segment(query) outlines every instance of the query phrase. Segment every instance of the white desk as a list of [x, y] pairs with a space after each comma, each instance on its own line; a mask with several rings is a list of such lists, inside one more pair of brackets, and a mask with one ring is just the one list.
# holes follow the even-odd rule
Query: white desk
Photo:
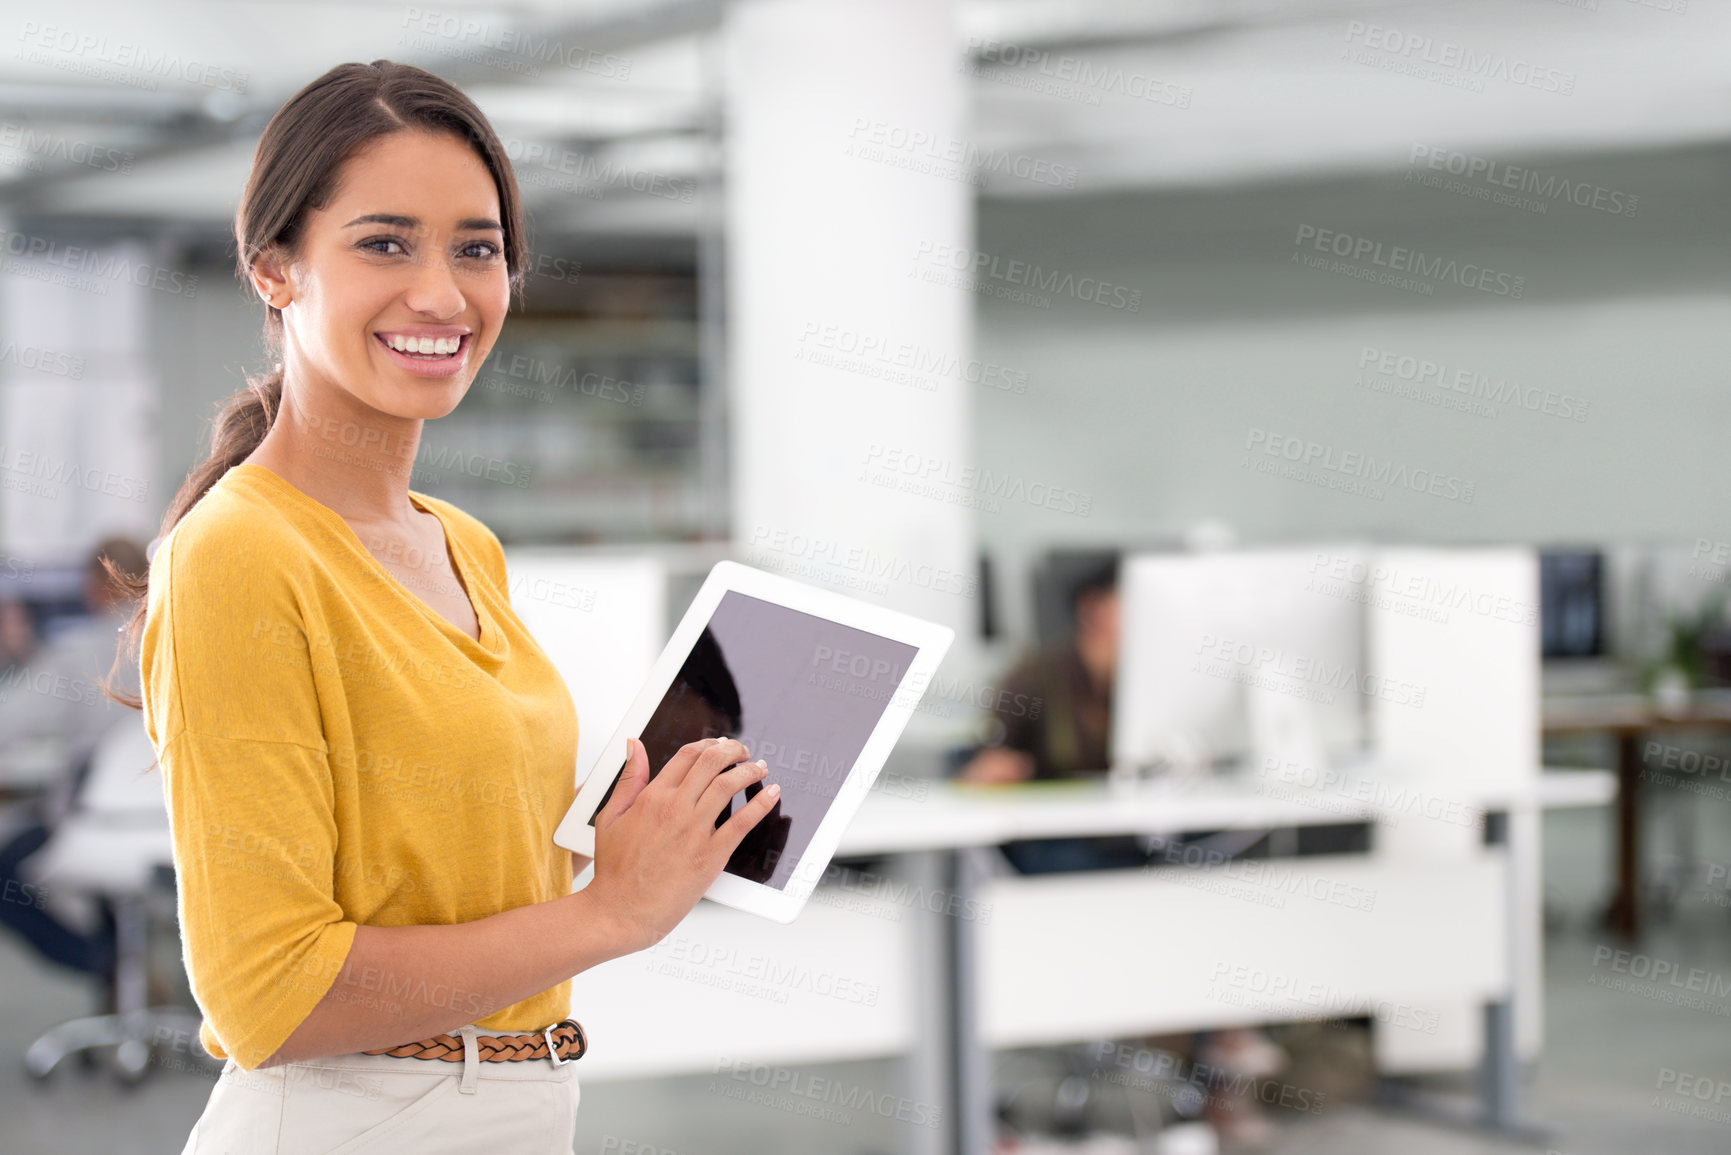
[[[1523, 909], [1510, 900], [1523, 854], [1484, 845], [1475, 826], [1467, 852], [1319, 856], [1263, 862], [1376, 895], [1372, 911], [1282, 890], [1273, 906], [1249, 882], [1218, 888], [1205, 872], [1169, 869], [979, 878], [968, 850], [1018, 838], [1321, 825], [1372, 819], [1384, 808], [1331, 796], [1258, 792], [1256, 781], [1211, 780], [1188, 787], [1152, 786], [1122, 794], [1098, 782], [997, 789], [930, 782], [924, 798], [872, 794], [840, 844], [842, 856], [894, 854], [935, 888], [886, 897], [877, 887], [821, 888], [795, 923], [784, 926], [702, 902], [658, 948], [587, 971], [573, 981], [573, 1009], [594, 1042], [582, 1077], [599, 1079], [710, 1071], [729, 1059], [772, 1065], [913, 1054], [913, 1100], [943, 1104], [947, 1130], [914, 1132], [927, 1149], [979, 1152], [991, 1131], [985, 1057], [988, 1048], [1373, 1012], [1388, 1005], [1423, 1009], [1450, 1000], [1535, 1002], [1536, 969], [1515, 959], [1517, 944], [1537, 938], [1537, 928], [1511, 926]], [[1459, 801], [1510, 812], [1509, 833], [1529, 839], [1539, 807], [1603, 804], [1615, 793], [1611, 776], [1601, 772], [1544, 773], [1533, 786]], [[1256, 989], [1258, 971], [1304, 987], [1302, 997], [1281, 1000]], [[1186, 927], [1206, 930], [1205, 941], [1181, 938]], [[927, 914], [933, 908], [962, 910], [964, 918]]]
[[[1315, 791], [1309, 796], [1279, 779], [1212, 777], [1191, 783], [1162, 782], [1121, 790], [1093, 781], [1030, 784], [1011, 789], [932, 782], [923, 798], [872, 793], [841, 839], [837, 854], [844, 857], [998, 844], [1013, 839], [1212, 829], [1241, 829], [1370, 821], [1391, 808], [1333, 792]], [[1615, 797], [1615, 778], [1607, 770], [1545, 771], [1531, 787], [1476, 791], [1472, 797], [1452, 795], [1448, 784], [1384, 776], [1381, 781], [1410, 783], [1413, 789], [1490, 810], [1522, 805], [1549, 808], [1604, 804]], [[1355, 771], [1365, 777], [1376, 775], [1377, 767], [1366, 762]]]

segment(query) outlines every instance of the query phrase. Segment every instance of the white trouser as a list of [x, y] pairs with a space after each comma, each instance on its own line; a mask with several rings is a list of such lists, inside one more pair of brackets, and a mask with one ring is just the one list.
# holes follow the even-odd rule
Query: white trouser
[[427, 1155], [501, 1150], [518, 1155], [571, 1155], [580, 1091], [575, 1061], [556, 1066], [551, 1059], [483, 1062], [474, 1054], [474, 1036], [523, 1033], [477, 1028], [471, 1024], [449, 1033], [465, 1037], [465, 1059], [461, 1062], [354, 1053], [246, 1071], [229, 1059], [181, 1155]]

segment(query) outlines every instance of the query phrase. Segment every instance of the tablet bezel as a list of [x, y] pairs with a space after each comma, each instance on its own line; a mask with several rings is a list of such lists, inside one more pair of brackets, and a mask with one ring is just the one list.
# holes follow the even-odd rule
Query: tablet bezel
[[722, 872], [703, 896], [783, 923], [791, 922], [804, 906], [840, 840], [913, 713], [954, 638], [954, 629], [726, 559], [711, 569], [611, 738], [601, 751], [554, 835], [555, 844], [594, 858], [594, 828], [588, 823], [617, 774], [601, 768], [623, 766], [627, 738], [640, 736], [726, 592], [735, 592], [916, 647], [916, 652], [783, 890]]

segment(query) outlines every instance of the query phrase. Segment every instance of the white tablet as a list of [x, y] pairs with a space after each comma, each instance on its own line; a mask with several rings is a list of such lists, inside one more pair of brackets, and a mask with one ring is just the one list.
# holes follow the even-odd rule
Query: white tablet
[[735, 795], [717, 818], [717, 827], [769, 781], [782, 785], [777, 803], [745, 837], [705, 897], [785, 923], [793, 920], [823, 874], [841, 838], [955, 637], [953, 629], [734, 562], [722, 561], [707, 577], [555, 833], [555, 843], [590, 857], [595, 855], [594, 816], [607, 802], [625, 762], [628, 736], [642, 740], [653, 777], [684, 744], [706, 737], [735, 737], [768, 765], [769, 775]]

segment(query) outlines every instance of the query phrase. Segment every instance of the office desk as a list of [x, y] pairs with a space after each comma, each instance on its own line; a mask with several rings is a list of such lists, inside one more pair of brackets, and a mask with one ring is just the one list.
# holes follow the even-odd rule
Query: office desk
[[[1538, 995], [1511, 954], [1538, 929], [1511, 927], [1515, 855], [1493, 846], [1439, 863], [1364, 855], [1277, 860], [1377, 894], [1377, 916], [1296, 894], [1277, 907], [1197, 883], [1197, 872], [1170, 868], [1024, 877], [986, 877], [975, 850], [1010, 839], [1319, 825], [1374, 819], [1387, 808], [1319, 795], [1274, 796], [1252, 780], [1230, 779], [1118, 792], [1099, 782], [1013, 788], [967, 787], [933, 781], [923, 798], [871, 794], [838, 848], [842, 856], [895, 855], [935, 900], [908, 905], [862, 889], [821, 888], [794, 923], [784, 926], [704, 902], [657, 948], [583, 972], [573, 980], [573, 1013], [586, 1024], [593, 1043], [585, 1079], [715, 1071], [723, 1061], [776, 1065], [909, 1054], [915, 1099], [943, 1106], [942, 1127], [914, 1130], [926, 1150], [976, 1154], [989, 1150], [992, 1122], [987, 1060], [992, 1048], [1365, 1013], [1389, 1002], [1420, 1004], [1433, 995], [1489, 1003]], [[1610, 774], [1543, 774], [1535, 784], [1471, 799], [1475, 805], [1531, 815], [1544, 806], [1603, 804], [1613, 796]], [[1217, 979], [1221, 959], [1303, 977], [1327, 977], [1332, 987], [1318, 999], [1272, 1003]], [[1502, 1075], [1493, 1117], [1511, 1114], [1514, 1035], [1505, 1029], [1489, 1065]], [[1175, 927], [1207, 925], [1207, 950], [1174, 950]]]
[[1615, 889], [1604, 915], [1606, 926], [1628, 939], [1638, 938], [1641, 928], [1639, 794], [1641, 761], [1640, 744], [1646, 735], [1686, 729], [1731, 729], [1731, 691], [1698, 692], [1685, 710], [1675, 713], [1660, 712], [1647, 696], [1636, 694], [1583, 695], [1545, 699], [1542, 712], [1542, 729], [1546, 735], [1605, 733], [1616, 738], [1617, 828], [1614, 870]]
[[[840, 841], [836, 855], [845, 857], [994, 845], [1013, 839], [1318, 825], [1370, 821], [1389, 811], [1389, 806], [1316, 792], [1306, 798], [1298, 787], [1250, 775], [1209, 777], [1192, 782], [1162, 781], [1121, 789], [1096, 780], [1025, 784], [1010, 788], [934, 782], [925, 797], [908, 798], [878, 793], [870, 795]], [[1612, 799], [1615, 781], [1604, 771], [1545, 771], [1533, 785], [1479, 791], [1467, 801], [1481, 809], [1504, 810], [1525, 805], [1545, 808], [1604, 804]], [[1414, 789], [1449, 797], [1449, 784], [1383, 777], [1384, 781], [1410, 782]], [[1341, 767], [1349, 775], [1378, 777], [1378, 765], [1369, 761]]]

